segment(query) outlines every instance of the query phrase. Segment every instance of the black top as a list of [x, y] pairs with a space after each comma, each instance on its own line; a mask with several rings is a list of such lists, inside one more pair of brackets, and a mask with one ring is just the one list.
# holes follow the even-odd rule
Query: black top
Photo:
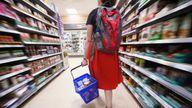
[[88, 17], [86, 24], [87, 25], [93, 25], [93, 31], [95, 34], [96, 24], [96, 20], [98, 8], [97, 8], [93, 10], [92, 10]]

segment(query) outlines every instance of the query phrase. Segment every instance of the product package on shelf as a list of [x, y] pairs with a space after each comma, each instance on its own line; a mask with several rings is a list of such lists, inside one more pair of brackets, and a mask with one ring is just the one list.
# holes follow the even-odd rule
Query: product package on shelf
[[55, 63], [59, 62], [61, 60], [61, 56], [59, 54], [58, 56], [48, 57], [50, 58], [45, 58], [38, 60], [30, 62], [27, 63], [28, 67], [29, 67], [33, 68], [31, 69], [31, 73], [34, 73], [49, 66], [53, 65]]

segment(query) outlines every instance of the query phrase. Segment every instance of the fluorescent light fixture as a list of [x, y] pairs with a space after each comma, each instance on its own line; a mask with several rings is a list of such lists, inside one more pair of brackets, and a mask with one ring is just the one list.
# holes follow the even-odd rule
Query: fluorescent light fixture
[[69, 8], [71, 9], [66, 9], [67, 13], [70, 14], [78, 14], [77, 10], [73, 8]]

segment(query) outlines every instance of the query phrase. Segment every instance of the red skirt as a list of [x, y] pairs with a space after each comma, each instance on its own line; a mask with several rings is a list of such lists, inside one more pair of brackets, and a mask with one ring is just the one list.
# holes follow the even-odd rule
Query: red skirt
[[100, 51], [98, 51], [95, 47], [94, 58], [92, 61], [91, 58], [90, 54], [92, 46], [90, 43], [88, 52], [89, 67], [91, 75], [96, 79], [97, 79], [98, 83], [98, 87], [99, 89], [110, 90], [115, 89], [118, 85], [118, 84], [122, 82], [123, 80], [120, 70], [119, 64], [119, 60], [118, 53], [116, 54], [107, 54]]

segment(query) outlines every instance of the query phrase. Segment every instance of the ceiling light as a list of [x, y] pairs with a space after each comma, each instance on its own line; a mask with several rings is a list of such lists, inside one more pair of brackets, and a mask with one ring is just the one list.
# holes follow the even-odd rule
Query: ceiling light
[[66, 9], [67, 13], [70, 14], [78, 14], [76, 9], [72, 8], [68, 9]]

